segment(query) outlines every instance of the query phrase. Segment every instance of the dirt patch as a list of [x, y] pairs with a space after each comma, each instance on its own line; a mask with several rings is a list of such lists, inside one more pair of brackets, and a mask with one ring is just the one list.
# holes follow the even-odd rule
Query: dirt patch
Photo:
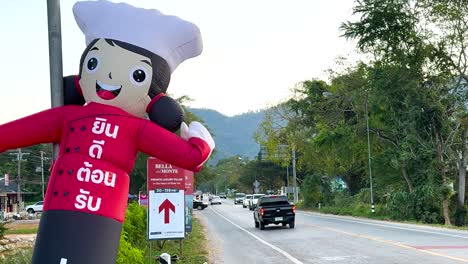
[[13, 221], [6, 224], [5, 226], [10, 230], [29, 229], [37, 228], [39, 224], [39, 220], [16, 220], [18, 221]]

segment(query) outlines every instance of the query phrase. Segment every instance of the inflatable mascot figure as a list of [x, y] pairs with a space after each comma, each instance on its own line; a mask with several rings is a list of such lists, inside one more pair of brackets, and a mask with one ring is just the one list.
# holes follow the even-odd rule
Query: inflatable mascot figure
[[[199, 171], [214, 149], [214, 142], [207, 129], [195, 121], [188, 126], [183, 121], [183, 110], [175, 101], [164, 94], [168, 86], [171, 74], [181, 62], [201, 54], [202, 44], [199, 29], [193, 24], [174, 16], [165, 15], [154, 9], [137, 8], [127, 4], [104, 1], [84, 1], [75, 3], [73, 10], [76, 21], [86, 37], [87, 46], [81, 57], [79, 75], [64, 78], [65, 106], [49, 109], [0, 126], [0, 151], [43, 143], [60, 143], [60, 151], [52, 169], [32, 260], [33, 264], [100, 264], [115, 263], [121, 231], [126, 209], [129, 186], [129, 174], [133, 167], [137, 152], [141, 151], [177, 166], [194, 171]], [[181, 129], [181, 138], [172, 132]]]

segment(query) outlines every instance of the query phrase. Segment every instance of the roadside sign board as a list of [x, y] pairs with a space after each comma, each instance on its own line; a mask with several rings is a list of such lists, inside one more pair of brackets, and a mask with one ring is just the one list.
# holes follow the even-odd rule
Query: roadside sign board
[[143, 206], [148, 207], [148, 195], [145, 193], [139, 192], [138, 200], [140, 205]]
[[185, 176], [184, 174], [185, 180], [185, 232], [191, 232], [192, 230], [192, 220], [193, 214], [192, 216], [193, 206], [193, 191], [194, 177], [194, 173], [190, 171], [186, 170], [184, 170], [185, 172]]
[[174, 189], [159, 189], [150, 191], [149, 200], [148, 229], [148, 239], [152, 240], [167, 239], [179, 239], [185, 237], [184, 196], [184, 190]]
[[148, 239], [177, 239], [185, 237], [185, 170], [172, 165], [155, 158], [149, 158], [147, 162], [147, 182], [149, 198], [148, 221]]
[[184, 181], [185, 177], [184, 174], [184, 170], [175, 166], [155, 158], [150, 157], [147, 162], [147, 173], [148, 177], [147, 181], [148, 191], [155, 190], [159, 188], [161, 189], [168, 188], [166, 189], [176, 188], [184, 191], [185, 186]]

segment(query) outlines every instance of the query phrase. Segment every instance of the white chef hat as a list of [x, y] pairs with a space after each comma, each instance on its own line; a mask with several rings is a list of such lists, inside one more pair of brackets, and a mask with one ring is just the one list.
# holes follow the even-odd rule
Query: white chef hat
[[73, 11], [77, 24], [85, 35], [87, 45], [96, 38], [104, 38], [118, 40], [124, 42], [146, 49], [162, 57], [169, 65], [172, 73], [180, 63], [187, 59], [195, 57], [201, 54], [203, 46], [199, 28], [194, 24], [174, 16], [164, 15], [160, 11], [153, 9], [138, 8], [125, 3], [117, 3], [102, 0], [98, 1], [86, 1], [78, 2], [73, 6]]

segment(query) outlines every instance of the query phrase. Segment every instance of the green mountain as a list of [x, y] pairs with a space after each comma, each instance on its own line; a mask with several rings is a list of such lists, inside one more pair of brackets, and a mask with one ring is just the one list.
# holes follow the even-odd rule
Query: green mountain
[[213, 134], [216, 145], [216, 154], [210, 161], [215, 164], [218, 160], [232, 156], [237, 155], [251, 159], [255, 158], [259, 151], [259, 145], [254, 141], [253, 137], [254, 133], [258, 128], [264, 117], [264, 111], [250, 112], [230, 117], [224, 115], [214, 110], [208, 109], [204, 109], [190, 108], [189, 110], [203, 120]]

